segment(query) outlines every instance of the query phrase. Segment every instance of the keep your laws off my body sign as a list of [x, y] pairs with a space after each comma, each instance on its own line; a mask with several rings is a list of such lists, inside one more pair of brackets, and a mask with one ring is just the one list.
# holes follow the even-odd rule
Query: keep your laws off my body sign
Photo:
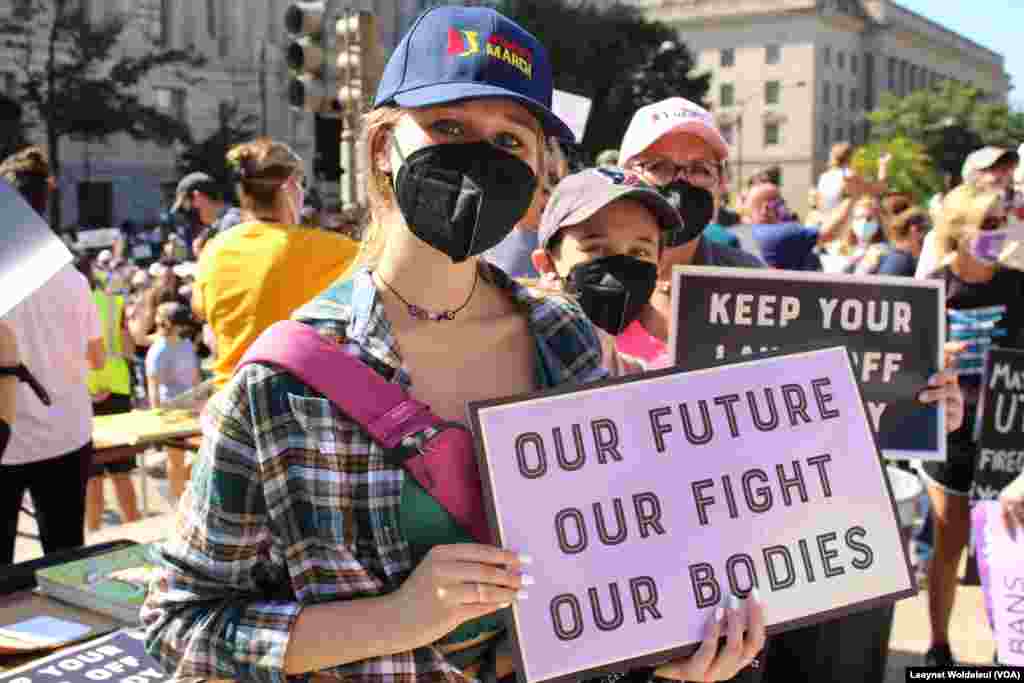
[[673, 272], [673, 321], [669, 349], [679, 368], [687, 370], [706, 368], [760, 353], [842, 345], [851, 352], [855, 370], [883, 456], [896, 459], [946, 460], [944, 406], [921, 404], [916, 398], [942, 364], [942, 350], [945, 339], [944, 282], [887, 276], [860, 276], [760, 269], [676, 267]]
[[[756, 584], [763, 599], [770, 633], [830, 618], [876, 601], [898, 599], [914, 593], [891, 496], [846, 350], [831, 348], [688, 373], [673, 369], [581, 388], [473, 404], [469, 408], [492, 526], [500, 544], [533, 555], [531, 598], [514, 603], [512, 627], [522, 682], [551, 680], [637, 661], [655, 663], [691, 650], [704, 635], [713, 611], [732, 592], [743, 596]], [[769, 424], [754, 418], [747, 401], [763, 402], [769, 394], [778, 405], [778, 419]]]

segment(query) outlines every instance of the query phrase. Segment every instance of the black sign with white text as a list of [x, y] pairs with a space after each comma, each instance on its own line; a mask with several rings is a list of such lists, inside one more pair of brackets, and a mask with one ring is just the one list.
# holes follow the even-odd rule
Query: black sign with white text
[[941, 365], [945, 326], [944, 285], [943, 281], [881, 276], [862, 276], [779, 270], [677, 266], [673, 273], [673, 317], [669, 349], [678, 367], [690, 371], [743, 360], [762, 353], [841, 345], [847, 347], [855, 363], [855, 369], [883, 455], [892, 459], [944, 460], [946, 455], [943, 407], [921, 404], [916, 398]]
[[986, 353], [983, 385], [978, 406], [978, 416], [976, 422], [976, 436], [979, 446], [971, 492], [971, 500], [988, 500], [997, 498], [1000, 492], [1024, 470], [1024, 351], [994, 347]]

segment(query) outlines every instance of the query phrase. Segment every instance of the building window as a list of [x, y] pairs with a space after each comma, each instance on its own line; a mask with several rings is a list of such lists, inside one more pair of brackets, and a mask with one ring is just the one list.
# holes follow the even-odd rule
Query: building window
[[823, 60], [825, 65], [828, 66], [831, 64], [831, 54], [832, 54], [830, 46], [825, 46], [823, 50]]
[[735, 50], [732, 48], [727, 48], [720, 51], [720, 67], [726, 68], [734, 66], [735, 62]]
[[734, 106], [735, 101], [734, 94], [734, 85], [730, 83], [725, 83], [720, 85], [719, 105], [722, 107], [729, 107]]
[[858, 70], [858, 55], [851, 55], [850, 60], [850, 65], [852, 73], [857, 74]]
[[827, 149], [831, 143], [831, 138], [830, 140], [831, 132], [830, 127], [827, 123], [823, 124], [822, 133], [823, 147]]
[[207, 30], [209, 38], [215, 39], [217, 34], [217, 4], [216, 0], [207, 0], [206, 4], [207, 24]]
[[764, 130], [764, 146], [780, 145], [780, 124], [775, 122], [765, 123]]
[[837, 68], [841, 69], [845, 68], [845, 53], [842, 51], [838, 51], [836, 56], [837, 64]]
[[766, 104], [773, 105], [779, 104], [780, 96], [780, 81], [768, 81], [765, 85], [765, 100]]
[[896, 88], [896, 59], [890, 56], [887, 61], [888, 81], [888, 90], [893, 92]]
[[735, 130], [733, 124], [725, 124], [720, 127], [720, 131], [723, 137], [729, 145], [735, 144], [734, 143]]
[[778, 64], [781, 59], [781, 50], [779, 45], [776, 44], [766, 45], [766, 50], [765, 54], [766, 58], [766, 64]]
[[180, 88], [172, 88], [156, 87], [154, 93], [157, 107], [165, 113], [182, 122], [187, 122], [187, 95], [185, 90]]
[[857, 89], [853, 88], [850, 92], [849, 98], [850, 108], [855, 111], [859, 108], [858, 93]]
[[844, 88], [842, 84], [837, 84], [836, 89], [836, 104], [837, 108], [842, 109], [844, 106]]
[[157, 33], [161, 45], [165, 47], [171, 47], [173, 39], [172, 30], [173, 13], [172, 0], [160, 0], [159, 21], [159, 25]]

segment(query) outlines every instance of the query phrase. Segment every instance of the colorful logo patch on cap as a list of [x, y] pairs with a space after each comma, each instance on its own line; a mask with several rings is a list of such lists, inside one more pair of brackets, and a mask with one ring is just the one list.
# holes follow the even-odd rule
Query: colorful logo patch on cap
[[479, 53], [479, 31], [460, 30], [453, 28], [449, 28], [448, 35], [448, 42], [447, 55], [452, 56], [465, 57]]
[[[496, 34], [492, 34], [488, 37], [484, 46], [484, 51], [488, 57], [499, 60], [514, 67], [528, 79], [532, 79], [533, 69], [533, 56], [532, 51], [511, 40]], [[463, 57], [475, 56], [481, 52], [479, 31], [459, 29], [451, 27], [448, 32], [448, 41], [447, 52], [448, 56]]]
[[648, 184], [638, 175], [632, 172], [607, 168], [596, 168], [598, 172], [610, 179], [613, 184], [631, 186], [648, 187]]

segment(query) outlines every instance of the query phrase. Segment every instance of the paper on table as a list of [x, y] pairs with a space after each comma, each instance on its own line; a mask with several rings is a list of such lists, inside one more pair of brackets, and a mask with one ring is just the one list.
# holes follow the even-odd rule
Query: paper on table
[[27, 644], [40, 646], [55, 645], [72, 641], [84, 636], [94, 629], [90, 626], [49, 616], [37, 616], [16, 623], [0, 627], [0, 637], [26, 642]]
[[23, 198], [7, 182], [0, 182], [0, 215], [4, 228], [0, 233], [0, 315], [3, 315], [44, 284], [63, 267], [72, 260], [72, 255], [66, 246]]

